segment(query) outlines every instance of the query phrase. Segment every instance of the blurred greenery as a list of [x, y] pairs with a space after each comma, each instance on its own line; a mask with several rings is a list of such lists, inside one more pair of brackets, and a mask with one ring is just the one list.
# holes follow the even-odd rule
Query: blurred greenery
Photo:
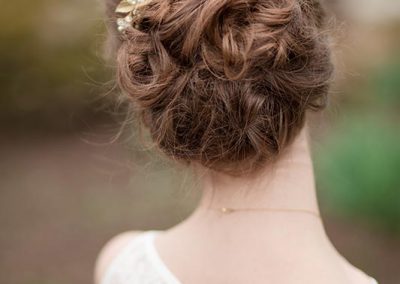
[[[74, 117], [94, 114], [93, 101], [99, 98], [99, 93], [103, 91], [102, 87], [109, 77], [109, 73], [101, 59], [102, 46], [104, 39], [104, 29], [99, 13], [101, 6], [91, 1], [60, 1], [38, 0], [34, 1], [20, 0], [17, 5], [2, 5], [0, 21], [0, 94], [0, 119], [4, 127], [31, 126], [37, 127], [41, 126], [66, 129], [72, 125]], [[93, 8], [93, 15], [86, 12]]]
[[368, 82], [366, 85], [366, 89], [369, 95], [374, 98], [377, 103], [383, 104], [390, 109], [398, 112], [400, 108], [400, 54], [399, 57], [391, 58], [391, 62], [384, 64], [372, 71], [368, 78]]
[[391, 232], [400, 233], [400, 127], [400, 59], [397, 54], [391, 56], [389, 60], [364, 75], [358, 83], [345, 90], [344, 96], [348, 103], [343, 105], [338, 118], [326, 136], [316, 155], [316, 170], [322, 201], [331, 213], [345, 217], [350, 217], [371, 225]]
[[384, 229], [400, 233], [400, 180], [399, 176], [400, 162], [400, 133], [397, 122], [386, 120], [375, 113], [368, 114], [353, 114], [340, 121], [316, 156], [316, 167], [319, 187], [324, 204], [323, 208], [343, 217], [350, 217], [362, 220], [369, 225], [378, 226]]

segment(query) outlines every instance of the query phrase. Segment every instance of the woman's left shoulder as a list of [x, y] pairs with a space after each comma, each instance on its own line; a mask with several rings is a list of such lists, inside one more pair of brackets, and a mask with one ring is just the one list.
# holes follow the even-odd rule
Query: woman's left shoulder
[[114, 259], [131, 240], [143, 231], [128, 231], [119, 234], [115, 236], [108, 240], [100, 251], [97, 257], [95, 265], [94, 278], [96, 284], [100, 284], [101, 280], [104, 276], [105, 272], [111, 263]]
[[346, 272], [351, 283], [358, 284], [378, 284], [378, 282], [363, 270], [349, 262], [347, 259], [342, 256], [340, 256], [342, 264], [343, 264]]

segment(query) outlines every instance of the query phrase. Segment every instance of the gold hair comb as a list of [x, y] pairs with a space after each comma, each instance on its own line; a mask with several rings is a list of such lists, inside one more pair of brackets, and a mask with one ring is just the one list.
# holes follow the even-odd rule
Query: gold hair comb
[[143, 6], [149, 2], [149, 0], [122, 0], [118, 6], [116, 8], [115, 12], [120, 15], [125, 15], [122, 17], [118, 17], [117, 19], [118, 31], [122, 32], [126, 30], [128, 28], [135, 24], [135, 29], [139, 27], [135, 23], [135, 20], [140, 16], [139, 12], [139, 8]]

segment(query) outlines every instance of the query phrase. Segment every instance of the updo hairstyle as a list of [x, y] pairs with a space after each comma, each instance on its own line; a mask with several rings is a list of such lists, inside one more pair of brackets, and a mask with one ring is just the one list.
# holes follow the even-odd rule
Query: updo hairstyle
[[174, 160], [188, 164], [197, 163], [207, 168], [235, 176], [258, 171], [265, 163], [272, 162], [290, 144], [303, 127], [307, 112], [321, 110], [326, 106], [328, 90], [333, 68], [330, 56], [329, 39], [324, 30], [325, 13], [319, 1], [315, 0], [151, 0], [141, 11], [139, 25], [128, 28], [123, 35], [117, 33], [114, 10], [119, 1], [108, 0], [107, 4], [116, 46], [116, 77], [119, 88], [132, 103], [143, 127], [148, 130], [152, 140], [162, 152]]

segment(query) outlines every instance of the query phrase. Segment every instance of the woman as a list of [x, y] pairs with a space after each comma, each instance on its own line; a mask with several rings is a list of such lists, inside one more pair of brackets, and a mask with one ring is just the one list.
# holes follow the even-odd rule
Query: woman
[[131, 101], [141, 121], [162, 153], [192, 169], [202, 186], [202, 199], [196, 210], [183, 222], [166, 231], [127, 232], [114, 237], [103, 249], [96, 264], [96, 283], [101, 284], [170, 283], [231, 283], [327, 283], [372, 284], [376, 281], [346, 261], [334, 248], [325, 233], [318, 211], [306, 123], [307, 113], [324, 109], [333, 69], [330, 56], [329, 40], [324, 30], [325, 15], [318, 0], [124, 0], [108, 2], [113, 30], [119, 32], [117, 47], [117, 79], [120, 89]]

